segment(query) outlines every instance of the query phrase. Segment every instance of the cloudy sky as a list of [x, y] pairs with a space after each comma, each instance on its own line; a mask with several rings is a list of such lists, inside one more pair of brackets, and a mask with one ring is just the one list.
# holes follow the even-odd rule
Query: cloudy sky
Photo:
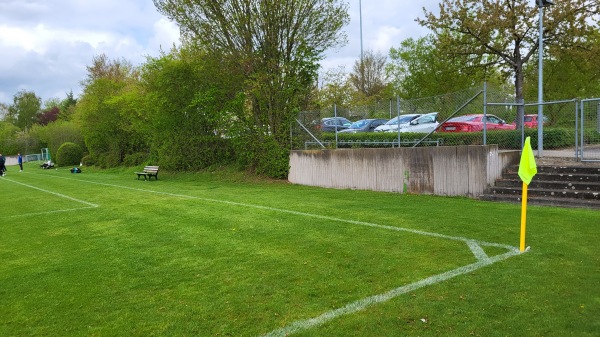
[[[135, 65], [143, 63], [147, 55], [158, 56], [161, 47], [166, 50], [178, 42], [179, 35], [177, 26], [157, 12], [152, 0], [0, 0], [0, 102], [11, 104], [14, 95], [21, 90], [33, 91], [45, 101], [51, 98], [64, 99], [71, 90], [77, 97], [81, 92], [80, 81], [86, 77], [86, 66], [90, 65], [94, 56], [104, 53], [111, 59], [125, 58]], [[439, 0], [364, 0], [362, 4], [363, 50], [380, 51], [386, 56], [391, 46], [397, 47], [401, 41], [409, 37], [417, 37], [428, 33], [415, 22], [415, 18], [422, 16], [422, 7], [434, 9]], [[359, 0], [346, 0], [350, 5], [351, 23], [345, 28], [350, 43], [341, 49], [329, 51], [321, 66], [325, 70], [344, 65], [347, 71], [351, 70], [354, 62], [360, 55], [360, 21]]]

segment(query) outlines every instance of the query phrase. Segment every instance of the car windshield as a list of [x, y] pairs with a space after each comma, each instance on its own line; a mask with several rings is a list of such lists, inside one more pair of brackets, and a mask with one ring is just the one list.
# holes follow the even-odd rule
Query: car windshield
[[359, 120], [359, 121], [352, 123], [349, 128], [352, 129], [360, 129], [366, 126], [369, 122], [368, 120]]
[[[417, 117], [418, 117], [418, 115], [414, 115], [413, 114], [409, 115], [401, 115], [394, 118], [385, 123], [387, 125], [391, 125], [406, 124], [408, 123]], [[398, 121], [399, 119], [399, 123]]]
[[476, 120], [479, 116], [468, 115], [463, 115], [465, 116], [454, 117], [447, 121], [449, 122], [470, 122]]

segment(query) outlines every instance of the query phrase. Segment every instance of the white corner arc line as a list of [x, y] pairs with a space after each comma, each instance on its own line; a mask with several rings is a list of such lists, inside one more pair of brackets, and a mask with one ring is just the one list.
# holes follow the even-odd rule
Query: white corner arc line
[[453, 278], [457, 276], [467, 274], [483, 267], [519, 254], [519, 251], [509, 251], [507, 253], [483, 260], [480, 260], [475, 263], [461, 267], [439, 274], [426, 278], [416, 282], [393, 289], [383, 293], [364, 298], [348, 304], [342, 307], [324, 313], [316, 317], [304, 320], [295, 321], [288, 325], [279, 329], [274, 330], [261, 336], [263, 337], [274, 337], [285, 336], [322, 325], [338, 317], [358, 312], [378, 303], [385, 302], [406, 293]]

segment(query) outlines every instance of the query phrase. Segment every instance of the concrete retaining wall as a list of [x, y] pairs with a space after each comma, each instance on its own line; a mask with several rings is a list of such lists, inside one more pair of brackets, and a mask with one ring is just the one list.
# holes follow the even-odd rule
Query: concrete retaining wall
[[483, 146], [395, 148], [315, 150], [304, 150], [292, 151], [290, 155], [290, 172], [287, 180], [296, 184], [345, 189], [358, 189], [405, 193], [476, 197], [483, 193], [485, 189], [501, 176], [502, 170], [509, 165], [518, 162], [521, 151], [499, 152], [496, 145]]

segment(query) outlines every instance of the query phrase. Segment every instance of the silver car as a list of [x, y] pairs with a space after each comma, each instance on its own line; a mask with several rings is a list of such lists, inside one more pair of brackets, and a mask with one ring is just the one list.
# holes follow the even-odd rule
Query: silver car
[[375, 132], [397, 132], [398, 128], [398, 125], [407, 125], [413, 120], [422, 114], [405, 114], [396, 117], [390, 120], [383, 125], [380, 126], [375, 129]]

